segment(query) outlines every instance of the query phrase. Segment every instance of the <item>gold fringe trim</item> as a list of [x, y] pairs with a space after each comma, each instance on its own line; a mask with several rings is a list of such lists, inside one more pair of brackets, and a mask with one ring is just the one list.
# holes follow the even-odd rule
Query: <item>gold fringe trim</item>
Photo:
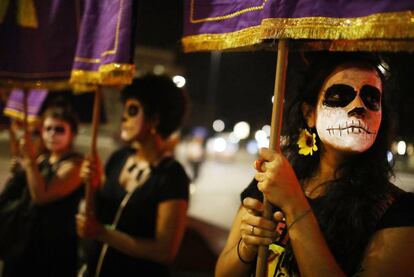
[[[405, 11], [401, 12], [381, 13], [359, 18], [330, 18], [318, 17], [296, 18], [269, 18], [262, 21], [261, 25], [248, 28], [236, 32], [217, 34], [203, 34], [184, 37], [182, 40], [185, 52], [202, 51], [221, 50], [259, 45], [263, 40], [284, 38], [291, 39], [312, 39], [325, 40], [342, 39], [346, 40], [373, 39], [385, 40], [390, 39], [407, 39], [414, 38], [414, 11]], [[401, 43], [393, 43], [390, 51], [413, 51], [414, 49], [406, 49], [407, 44]], [[375, 48], [376, 43], [373, 40], [364, 44], [372, 50], [381, 50]], [[378, 43], [383, 46], [388, 43]], [[398, 48], [400, 44], [403, 48]]]
[[98, 71], [73, 70], [71, 75], [70, 82], [76, 92], [82, 92], [86, 91], [95, 90], [98, 85], [123, 85], [131, 83], [135, 73], [135, 64], [117, 64], [113, 63], [111, 64], [107, 64], [100, 66]]
[[[13, 119], [19, 120], [22, 121], [24, 120], [24, 113], [19, 111], [8, 108], [5, 108], [3, 112], [4, 115]], [[32, 115], [28, 114], [27, 119], [28, 123], [34, 123], [39, 121], [40, 120], [39, 116]]]
[[262, 36], [263, 39], [277, 39], [281, 38], [298, 39], [328, 39], [332, 40], [341, 39], [353, 40], [360, 39], [391, 39], [414, 38], [414, 13], [410, 11], [401, 12], [379, 13], [364, 17], [352, 18], [334, 18], [318, 17], [296, 18], [271, 18], [263, 20], [261, 26], [263, 31]]
[[[121, 85], [130, 84], [135, 74], [135, 64], [119, 64], [113, 63], [111, 64], [107, 64], [100, 66], [98, 71], [72, 70], [71, 79], [63, 79], [54, 81], [50, 80], [45, 81], [41, 80], [33, 80], [27, 81], [19, 79], [6, 78], [0, 79], [0, 87], [29, 89], [38, 88], [44, 88], [50, 90], [65, 90], [72, 89], [76, 92], [82, 92], [96, 90], [97, 85]], [[24, 74], [26, 77], [34, 75], [32, 74]]]
[[221, 34], [203, 34], [191, 36], [183, 37], [182, 39], [182, 43], [184, 47], [184, 52], [205, 51], [220, 50], [224, 50], [234, 48], [245, 47], [261, 43], [263, 40], [260, 38], [261, 34], [261, 26], [254, 26], [236, 32]]

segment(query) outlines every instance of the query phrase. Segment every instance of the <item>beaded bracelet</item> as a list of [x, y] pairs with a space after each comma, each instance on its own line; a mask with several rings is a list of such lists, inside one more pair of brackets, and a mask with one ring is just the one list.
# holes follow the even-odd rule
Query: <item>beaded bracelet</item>
[[313, 210], [311, 209], [309, 209], [307, 210], [296, 218], [297, 219], [294, 219], [290, 225], [287, 225], [287, 228], [288, 230], [292, 228], [292, 226], [303, 218]]
[[240, 238], [240, 239], [237, 246], [237, 252], [239, 260], [245, 264], [252, 264], [254, 260], [250, 261], [246, 261], [241, 257], [239, 247], [240, 249], [240, 244], [242, 240], [242, 238]]

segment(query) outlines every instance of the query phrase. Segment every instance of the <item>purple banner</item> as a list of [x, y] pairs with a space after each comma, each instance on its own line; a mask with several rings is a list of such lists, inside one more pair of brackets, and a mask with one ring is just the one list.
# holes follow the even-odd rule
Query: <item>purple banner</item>
[[[23, 90], [19, 89], [14, 89], [11, 93], [8, 99], [4, 112], [5, 115], [16, 119], [23, 120], [24, 116], [24, 94]], [[28, 94], [27, 98], [27, 102], [28, 120], [32, 121], [37, 119], [42, 108], [42, 106], [48, 94], [48, 91], [44, 89], [31, 89]]]
[[[69, 88], [69, 79], [72, 78], [72, 83], [107, 84], [107, 79], [114, 84], [124, 84], [129, 82], [129, 77], [134, 68], [132, 61], [133, 46], [132, 35], [134, 31], [132, 26], [133, 8], [133, 0], [45, 0], [39, 1], [27, 0], [25, 1], [6, 1], [0, 5], [0, 86], [34, 88], [39, 87], [57, 90]], [[120, 75], [124, 78], [113, 78]]]
[[132, 80], [134, 68], [132, 59], [133, 47], [133, 0], [86, 0], [85, 11], [83, 16], [73, 69], [71, 80], [72, 83], [89, 84], [99, 83], [104, 84], [128, 83]]
[[[78, 33], [78, 24], [80, 21], [80, 8], [78, 0], [71, 1], [61, 0], [43, 0], [41, 1], [31, 1], [33, 5], [33, 9], [25, 10], [21, 5], [21, 1], [8, 1], [8, 5], [1, 5], [1, 9], [0, 14], [4, 15], [0, 19], [0, 78], [3, 82], [26, 82], [67, 80], [70, 76], [76, 45]], [[31, 18], [33, 24], [29, 24], [22, 19]]]
[[393, 40], [410, 39], [414, 38], [414, 23], [411, 18], [414, 10], [414, 0], [389, 0], [365, 1], [357, 0], [337, 1], [315, 0], [255, 0], [251, 1], [237, 0], [230, 1], [222, 0], [186, 0], [185, 4], [183, 45], [186, 51], [229, 49], [257, 44], [267, 39], [298, 39], [331, 40], [389, 39]]

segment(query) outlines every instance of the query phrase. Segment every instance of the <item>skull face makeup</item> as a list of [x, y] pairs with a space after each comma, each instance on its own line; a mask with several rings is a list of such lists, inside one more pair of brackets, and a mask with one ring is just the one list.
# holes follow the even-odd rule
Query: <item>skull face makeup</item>
[[381, 122], [382, 113], [381, 108], [382, 83], [380, 78], [375, 70], [349, 65], [349, 66], [337, 68], [326, 80], [322, 87], [319, 97], [316, 109], [316, 128], [319, 136], [324, 145], [328, 146], [341, 151], [359, 153], [366, 151], [372, 146], [376, 138]]
[[69, 149], [74, 136], [70, 128], [70, 126], [67, 122], [57, 119], [50, 117], [48, 117], [44, 120], [42, 132], [42, 136], [45, 145], [48, 150], [52, 152], [63, 152]]
[[142, 132], [145, 121], [144, 111], [142, 105], [138, 100], [134, 99], [127, 99], [124, 105], [124, 109], [122, 117], [121, 132], [121, 139], [127, 142], [130, 142], [138, 138], [139, 134]]

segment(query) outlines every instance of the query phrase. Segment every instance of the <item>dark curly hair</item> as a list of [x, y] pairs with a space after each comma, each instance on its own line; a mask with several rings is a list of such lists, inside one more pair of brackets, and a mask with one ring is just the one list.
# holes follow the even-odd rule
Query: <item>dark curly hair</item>
[[[311, 204], [325, 238], [336, 259], [343, 269], [349, 274], [356, 273], [365, 248], [371, 235], [389, 200], [391, 186], [389, 179], [393, 174], [392, 169], [387, 160], [387, 152], [390, 148], [390, 121], [388, 117], [388, 108], [386, 104], [387, 88], [383, 74], [378, 68], [379, 56], [367, 53], [332, 53], [322, 52], [311, 55], [312, 59], [304, 73], [302, 85], [294, 95], [287, 103], [286, 123], [282, 132], [287, 138], [286, 143], [282, 148], [294, 169], [297, 176], [302, 184], [317, 173], [320, 160], [320, 154], [323, 149], [319, 140], [317, 144], [319, 150], [312, 155], [307, 156], [299, 155], [297, 143], [301, 129], [308, 128], [301, 107], [304, 102], [315, 108], [321, 87], [326, 79], [339, 65], [351, 65], [376, 69], [383, 82], [382, 107], [382, 120], [376, 140], [372, 147], [364, 153], [357, 154], [348, 160], [336, 170], [336, 179], [325, 184], [327, 189], [325, 195], [316, 200], [309, 200]], [[311, 132], [318, 133], [314, 127]], [[290, 90], [288, 94], [293, 95]]]
[[184, 91], [176, 86], [174, 82], [168, 76], [160, 76], [149, 74], [142, 77], [134, 79], [132, 83], [124, 88], [121, 93], [121, 100], [124, 104], [127, 99], [137, 99], [143, 105], [145, 117], [149, 119], [158, 119], [158, 124], [156, 127], [157, 131], [163, 138], [167, 138], [169, 136], [181, 126], [187, 112], [187, 97]]

